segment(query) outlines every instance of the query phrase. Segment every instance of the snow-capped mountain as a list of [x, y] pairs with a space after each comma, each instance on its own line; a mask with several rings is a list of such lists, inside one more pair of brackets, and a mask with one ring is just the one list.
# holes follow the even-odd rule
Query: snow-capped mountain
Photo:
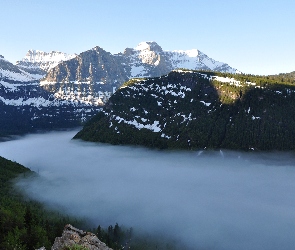
[[48, 106], [50, 101], [46, 99], [49, 99], [49, 95], [44, 89], [40, 88], [39, 81], [35, 77], [36, 75], [28, 73], [17, 66], [6, 60], [5, 60], [3, 56], [0, 59], [0, 100], [3, 104], [7, 105], [20, 106], [25, 106], [27, 105], [37, 107], [44, 106]]
[[138, 46], [133, 49], [127, 48], [121, 56], [125, 57], [127, 61], [131, 68], [129, 77], [153, 77], [163, 75], [168, 73], [173, 70], [178, 68], [182, 68], [194, 70], [206, 70], [223, 72], [234, 73], [241, 73], [236, 69], [231, 67], [225, 63], [216, 61], [197, 49], [187, 50], [164, 51], [156, 42], [140, 42]]
[[[33, 74], [36, 74], [36, 79], [40, 79], [41, 78], [45, 76], [48, 71], [52, 68], [56, 66], [63, 61], [69, 60], [77, 56], [75, 55], [77, 54], [69, 54], [61, 52], [55, 51], [47, 52], [36, 50], [29, 50], [25, 56], [24, 58], [19, 61], [16, 62], [16, 65], [23, 70]], [[39, 74], [39, 78], [38, 77]]]
[[110, 96], [121, 84], [129, 79], [126, 74], [124, 66], [117, 57], [97, 46], [94, 48], [87, 51], [83, 52], [71, 60], [65, 61], [59, 64], [48, 72], [45, 78], [40, 83], [43, 88], [54, 94], [54, 96], [60, 100], [71, 100], [96, 106], [103, 105]]
[[33, 81], [36, 79], [34, 74], [31, 74], [14, 65], [10, 62], [5, 59], [1, 54], [0, 56], [0, 76], [1, 82], [16, 82], [14, 83], [25, 82]]
[[4, 59], [4, 57], [0, 55], [0, 136], [17, 133], [33, 131], [37, 129], [48, 129], [61, 127], [78, 126], [96, 113], [101, 108], [88, 103], [82, 103], [77, 100], [68, 100], [56, 98], [53, 94], [47, 91], [40, 86], [40, 81], [36, 79], [36, 74], [30, 74], [19, 67]]
[[[123, 53], [113, 55], [99, 47], [96, 47], [80, 54], [75, 58], [65, 61], [49, 71], [44, 81], [53, 83], [74, 81], [81, 82], [102, 82], [107, 85], [109, 84], [119, 86], [127, 79], [136, 77], [140, 78], [145, 77], [154, 77], [164, 75], [177, 68], [184, 68], [194, 70], [206, 70], [233, 73], [241, 73], [237, 69], [230, 67], [228, 64], [216, 61], [200, 51], [195, 49], [184, 51], [165, 51], [155, 42], [141, 42], [134, 48], [126, 48]], [[113, 79], [117, 77], [119, 79]]]
[[97, 46], [97, 47], [81, 53], [72, 59], [64, 61], [49, 70], [45, 78], [41, 80], [41, 85], [47, 90], [53, 92], [57, 98], [66, 100], [71, 99], [95, 103], [99, 105], [103, 104], [115, 88], [119, 87], [126, 81], [131, 78], [155, 77], [167, 74], [171, 71], [177, 68], [184, 68], [196, 70], [208, 70], [233, 73], [238, 73], [239, 71], [224, 63], [216, 61], [198, 50], [180, 51], [163, 51], [161, 47], [155, 42], [143, 42], [134, 48], [126, 48], [124, 52], [114, 55]]
[[242, 73], [239, 71], [231, 67], [227, 64], [222, 62], [216, 61], [197, 49], [191, 49], [193, 50], [179, 51], [165, 52], [167, 56], [168, 58], [169, 56], [173, 68], [181, 68], [197, 70], [208, 70], [221, 72], [236, 73]]

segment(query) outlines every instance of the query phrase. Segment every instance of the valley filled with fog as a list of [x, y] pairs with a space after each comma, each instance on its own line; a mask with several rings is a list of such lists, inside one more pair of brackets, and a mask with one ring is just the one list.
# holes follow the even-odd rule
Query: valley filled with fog
[[137, 147], [90, 143], [71, 139], [76, 133], [76, 131], [53, 132], [27, 135], [13, 140], [0, 143], [0, 156], [20, 163], [38, 173], [41, 177], [21, 180], [17, 184], [28, 196], [69, 214], [82, 217], [92, 222], [94, 227], [100, 224], [106, 226], [116, 223], [155, 235], [163, 233], [168, 237], [181, 241], [194, 249], [295, 249], [295, 153], [274, 152], [270, 153], [253, 153], [225, 151], [161, 151]]

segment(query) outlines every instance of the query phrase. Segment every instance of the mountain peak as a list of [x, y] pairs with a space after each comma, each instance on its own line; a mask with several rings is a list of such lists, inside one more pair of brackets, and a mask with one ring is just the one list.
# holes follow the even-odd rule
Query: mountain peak
[[146, 42], [142, 42], [138, 44], [135, 48], [135, 50], [142, 51], [151, 51], [160, 52], [164, 51], [162, 49], [156, 42], [152, 41], [144, 41]]
[[24, 61], [34, 63], [38, 63], [46, 61], [51, 61], [58, 62], [68, 60], [76, 56], [76, 54], [73, 54], [73, 55], [57, 51], [55, 51], [45, 52], [40, 50], [30, 49], [26, 54], [26, 56], [20, 61]]
[[5, 59], [3, 55], [0, 55], [0, 61], [4, 62], [8, 62], [9, 61]]
[[18, 66], [29, 73], [38, 74], [41, 76], [39, 78], [45, 75], [49, 70], [57, 65], [61, 62], [64, 61], [69, 60], [77, 56], [76, 54], [69, 54], [57, 51], [54, 51], [46, 52], [39, 50], [31, 49], [26, 53], [25, 57], [15, 63]]
[[96, 46], [90, 50], [93, 50], [97, 52], [102, 52], [102, 51], [106, 52], [103, 48], [99, 46]]

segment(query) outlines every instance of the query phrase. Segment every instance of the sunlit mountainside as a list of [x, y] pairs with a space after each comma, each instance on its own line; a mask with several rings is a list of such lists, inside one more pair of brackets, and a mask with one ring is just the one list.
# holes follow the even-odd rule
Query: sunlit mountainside
[[178, 148], [187, 149], [220, 148], [251, 150], [290, 150], [295, 148], [295, 91], [295, 81], [292, 76], [284, 75], [269, 77], [238, 74], [220, 73], [197, 71], [177, 70], [161, 77], [132, 80], [126, 83], [113, 95], [100, 113], [87, 123], [82, 131], [77, 134], [76, 138], [92, 141], [106, 142], [116, 144], [131, 144], [162, 148]]

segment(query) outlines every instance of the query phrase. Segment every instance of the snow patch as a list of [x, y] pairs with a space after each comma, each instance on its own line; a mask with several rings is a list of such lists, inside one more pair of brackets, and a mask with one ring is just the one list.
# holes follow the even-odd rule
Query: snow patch
[[207, 103], [204, 101], [199, 101], [202, 103], [206, 106], [210, 106], [211, 104], [212, 103]]
[[142, 124], [135, 120], [135, 119], [132, 121], [128, 121], [123, 118], [122, 118], [119, 116], [114, 116], [114, 119], [118, 121], [119, 123], [124, 122], [126, 124], [132, 125], [136, 128], [140, 130], [140, 129], [145, 128], [151, 130], [153, 132], [160, 132], [161, 130], [161, 128], [159, 126], [159, 121], [154, 121], [153, 124]]
[[23, 99], [25, 98], [11, 99], [6, 99], [0, 96], [0, 100], [7, 105], [16, 106], [24, 106], [29, 105], [27, 106], [42, 107], [47, 107], [51, 105], [52, 103], [51, 101], [47, 100], [42, 97], [34, 98], [29, 98], [25, 100]]
[[252, 120], [261, 119], [261, 117], [256, 117], [252, 115]]

